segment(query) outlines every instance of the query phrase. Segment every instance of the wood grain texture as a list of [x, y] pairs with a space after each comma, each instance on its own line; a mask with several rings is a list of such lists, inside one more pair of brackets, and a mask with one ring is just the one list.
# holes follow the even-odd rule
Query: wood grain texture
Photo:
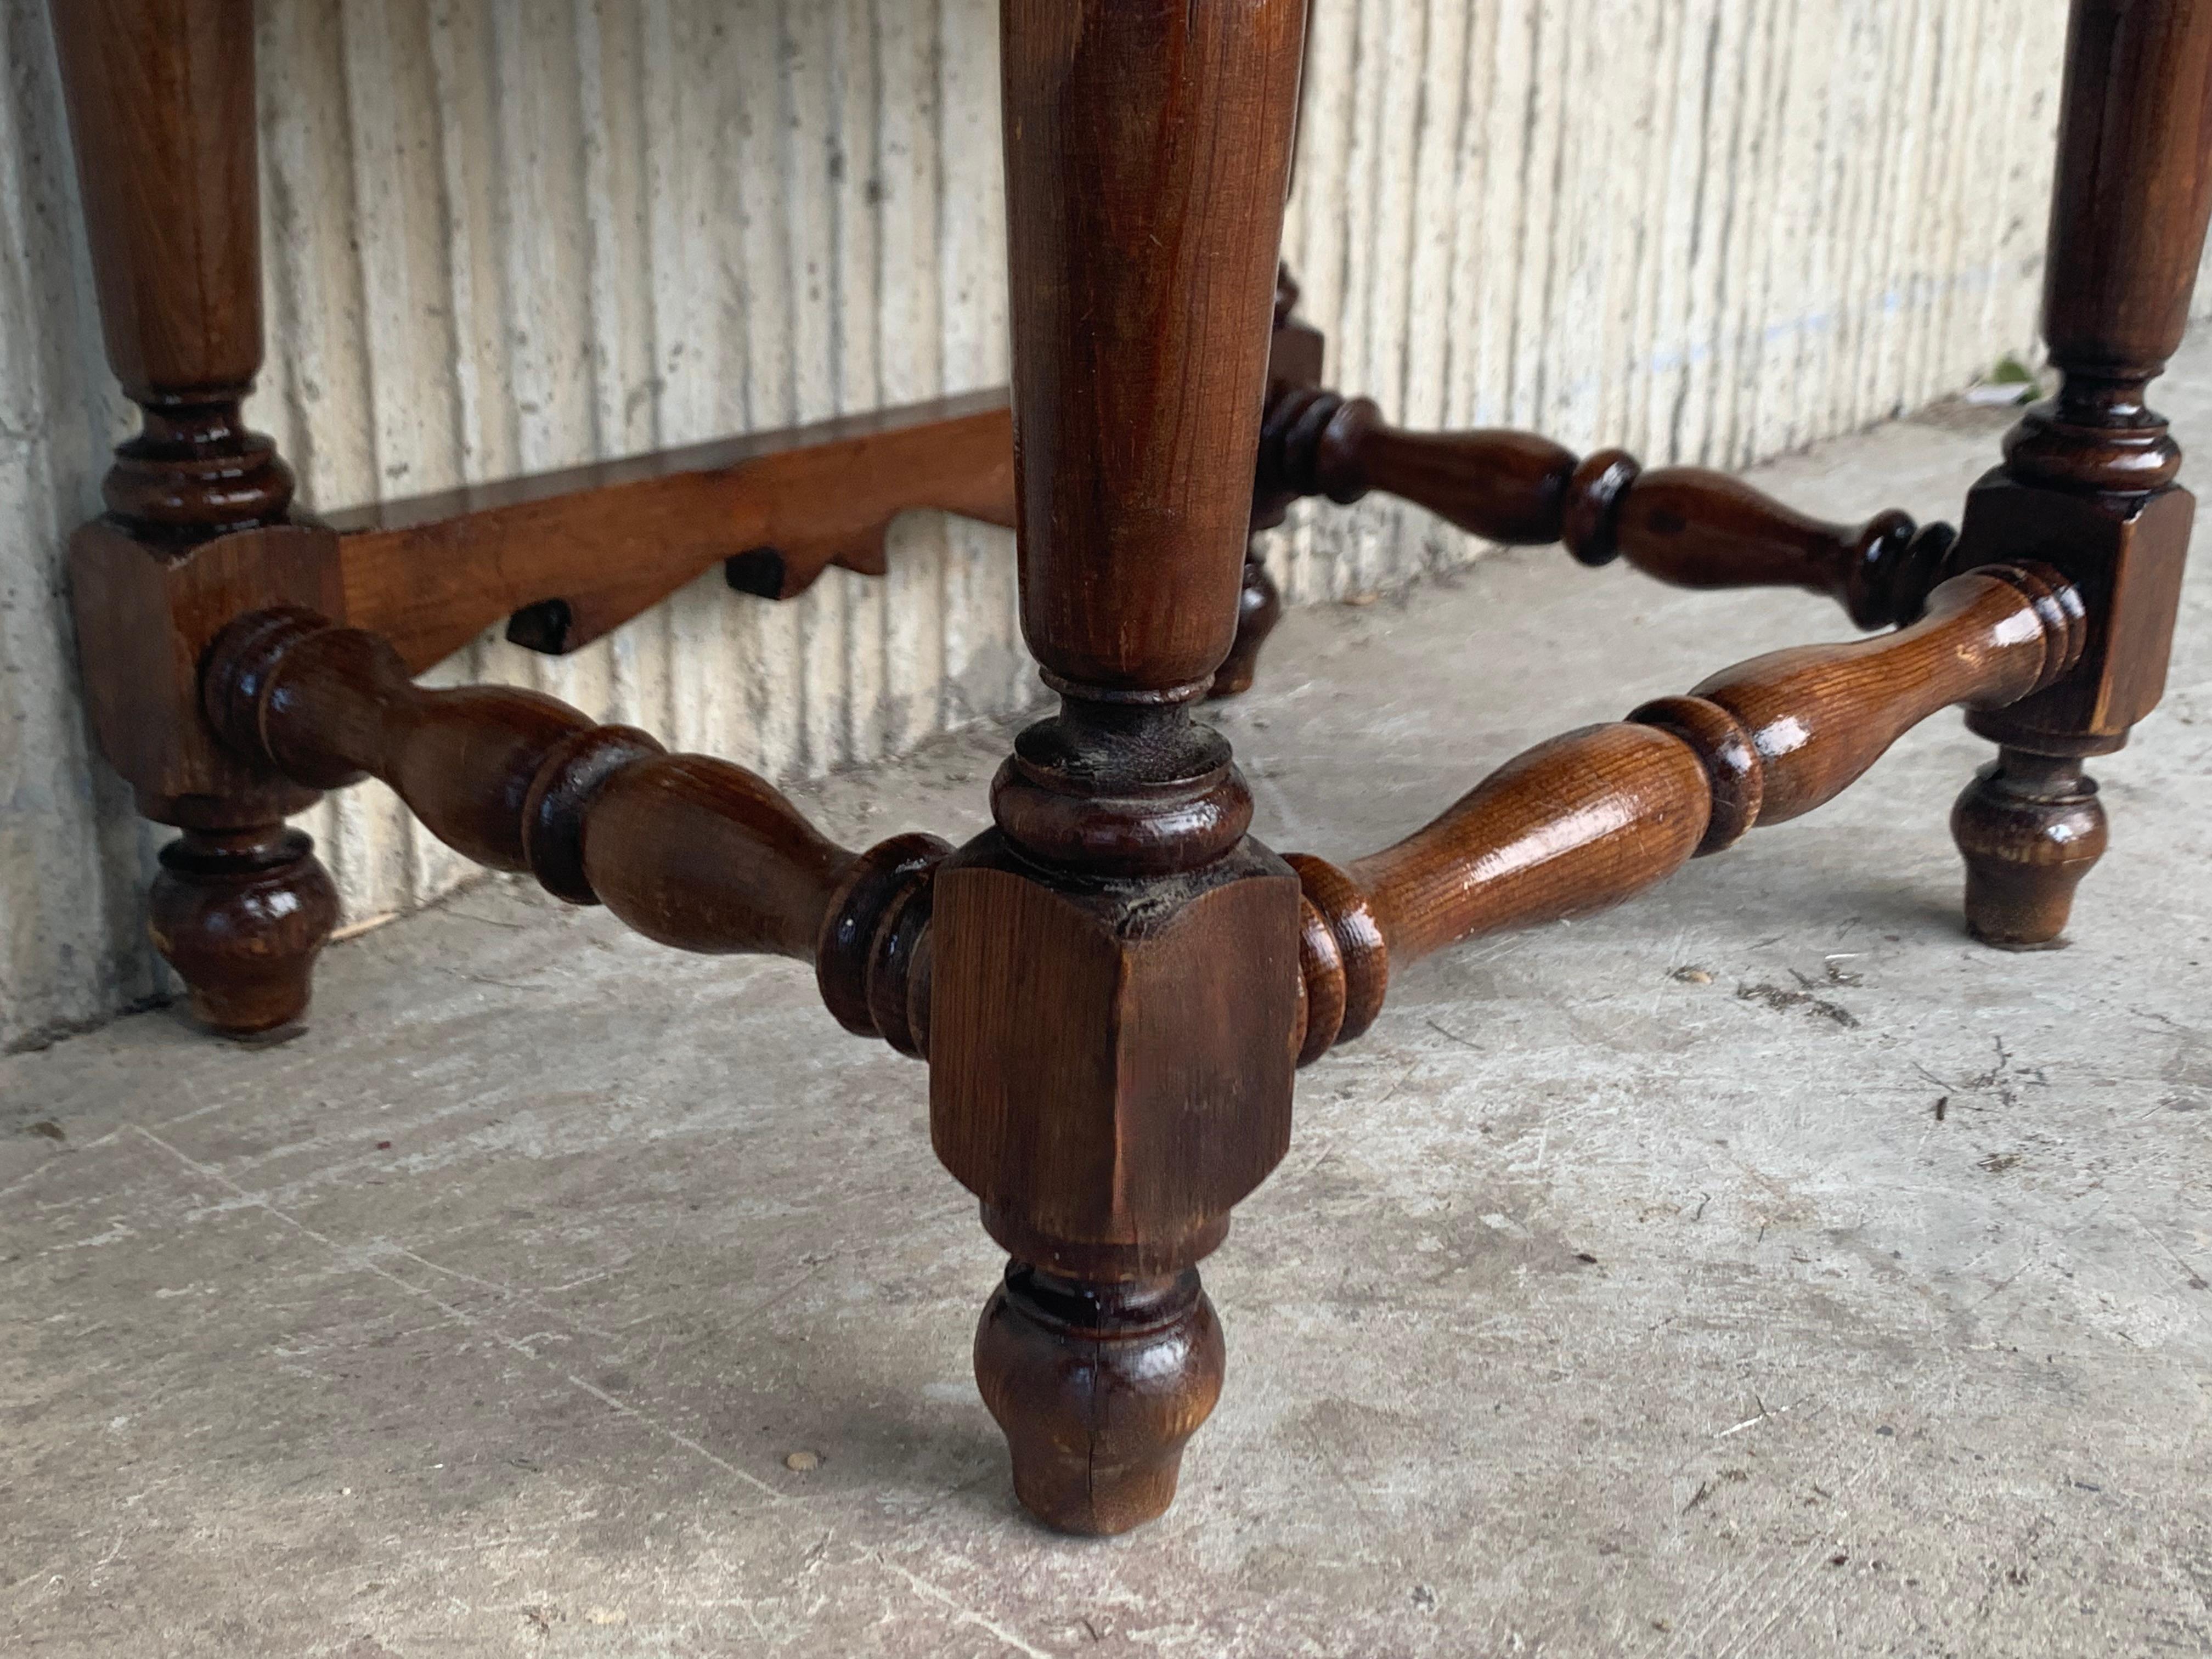
[[1975, 714], [1969, 724], [2001, 745], [1998, 763], [1967, 787], [1952, 819], [1967, 867], [1968, 928], [1990, 942], [2021, 947], [2056, 942], [2066, 921], [2074, 890], [2104, 846], [2104, 819], [2079, 758], [2117, 750], [2163, 695], [2195, 499], [2175, 483], [2181, 451], [2144, 395], [2183, 337], [2212, 204], [2212, 6], [2201, 0], [2073, 0], [2068, 37], [2042, 321], [2060, 383], [2057, 397], [2030, 409], [2005, 440], [2005, 462], [1971, 491], [1962, 529], [1961, 559], [2042, 559], [2080, 586], [2090, 622], [2081, 660], [2069, 676], [2018, 704]]
[[[2076, 383], [2061, 403], [2105, 404], [2087, 381], [2117, 381], [2134, 392], [2160, 370], [2182, 339], [2212, 207], [2212, 172], [2203, 162], [2212, 132], [2212, 8], [2201, 0], [2073, 0], [2068, 33], [2044, 293], [2042, 328], [2052, 360]], [[2111, 489], [2124, 483], [2108, 466], [2096, 483]], [[2160, 470], [2138, 461], [2130, 471]]]
[[1653, 727], [1607, 724], [1554, 739], [1509, 762], [1434, 822], [1392, 848], [1355, 861], [1346, 871], [1377, 920], [1393, 964], [1402, 964], [1470, 936], [1609, 907], [1687, 861], [1705, 833], [1708, 790], [1698, 757], [1685, 744]]
[[1091, 1536], [1123, 1533], [1166, 1510], [1175, 1495], [1184, 1445], [1210, 1414], [1219, 1397], [1226, 1352], [1218, 1319], [1194, 1268], [1165, 1277], [1100, 1285], [1065, 1279], [1016, 1263], [985, 1308], [975, 1339], [975, 1364], [983, 1400], [1012, 1444], [1017, 1497], [1032, 1514], [1052, 1517], [1059, 1529]]
[[1669, 875], [1694, 855], [1720, 850], [1755, 824], [1784, 822], [1834, 798], [1911, 727], [1945, 707], [2001, 708], [2063, 676], [2079, 657], [2085, 628], [2079, 595], [2049, 569], [1998, 567], [1956, 576], [1936, 590], [1923, 621], [1878, 639], [1774, 652], [1705, 680], [1686, 697], [1662, 699], [1634, 711], [1627, 723], [1593, 726], [1540, 745], [1502, 767], [1436, 820], [1394, 846], [1341, 867], [1305, 855], [1293, 858], [1307, 906], [1300, 952], [1305, 988], [1302, 1063], [1367, 1029], [1395, 969], [1437, 949], [1489, 933], [1583, 913], [1616, 902]]
[[946, 844], [927, 836], [898, 836], [857, 854], [826, 840], [777, 791], [748, 770], [708, 757], [669, 754], [641, 731], [601, 725], [545, 694], [509, 687], [417, 688], [391, 642], [294, 608], [250, 613], [225, 630], [209, 653], [201, 688], [207, 720], [233, 750], [310, 787], [335, 788], [371, 775], [388, 785], [440, 841], [480, 865], [532, 875], [569, 902], [603, 902], [626, 924], [663, 944], [703, 953], [773, 952], [814, 964], [826, 1003], [848, 1028], [920, 1052], [908, 981], [912, 951], [891, 946], [926, 915], [927, 884]]
[[1610, 543], [1630, 564], [1660, 580], [1690, 588], [1794, 586], [1833, 599], [1862, 629], [1887, 627], [1917, 617], [1934, 586], [1945, 574], [1955, 532], [1940, 521], [1922, 526], [1899, 509], [1885, 509], [1859, 526], [1824, 521], [1796, 511], [1733, 477], [1697, 468], [1665, 468], [1643, 473], [1621, 490], [1610, 529]]
[[1571, 451], [1534, 434], [1499, 428], [1455, 434], [1407, 433], [1388, 424], [1376, 403], [1311, 387], [1291, 388], [1271, 398], [1263, 427], [1260, 466], [1267, 485], [1291, 495], [1322, 495], [1347, 506], [1376, 489], [1414, 501], [1471, 533], [1508, 544], [1540, 544], [1561, 538], [1567, 484], [1577, 461]]
[[1970, 497], [1964, 555], [1979, 558], [2043, 557], [2083, 587], [2094, 623], [2081, 665], [2066, 684], [1978, 727], [1999, 741], [2044, 752], [2087, 754], [2116, 747], [2160, 697], [2194, 498], [2172, 486], [2181, 452], [2143, 394], [2180, 340], [2212, 211], [2212, 173], [2203, 162], [2212, 144], [2212, 6], [2199, 0], [2075, 0], [2069, 31], [2042, 321], [2062, 382], [2057, 398], [2031, 409], [2005, 440], [2005, 465]]
[[1796, 586], [1837, 599], [1860, 627], [1873, 629], [1912, 619], [1948, 569], [1955, 532], [1940, 522], [1922, 527], [1900, 511], [1887, 509], [1857, 527], [1827, 522], [1798, 513], [1734, 477], [1698, 467], [1645, 470], [1626, 450], [1602, 450], [1585, 458], [1539, 434], [1501, 428], [1454, 433], [1407, 433], [1387, 423], [1374, 402], [1312, 388], [1280, 387], [1270, 397], [1258, 459], [1263, 498], [1318, 495], [1349, 505], [1377, 490], [1401, 497], [1486, 540], [1511, 546], [1564, 543], [1580, 562], [1597, 567], [1620, 556], [1654, 578], [1686, 587]]
[[94, 730], [111, 761], [135, 787], [142, 812], [177, 823], [186, 797], [264, 798], [258, 819], [231, 810], [227, 823], [270, 822], [307, 799], [213, 751], [191, 714], [198, 655], [228, 617], [255, 605], [318, 595], [328, 580], [327, 550], [305, 538], [243, 537], [202, 556], [191, 550], [227, 532], [283, 519], [289, 491], [266, 441], [243, 433], [238, 408], [260, 366], [262, 349], [252, 18], [238, 7], [197, 7], [175, 0], [89, 0], [52, 9], [109, 365], [143, 413], [143, 429], [121, 444], [104, 488], [111, 514], [75, 538], [71, 586]]
[[[1190, 718], [1232, 647], [1256, 495], [1252, 461], [1268, 374], [1280, 228], [1305, 20], [1304, 0], [1005, 0], [1001, 50], [1023, 630], [1062, 708], [1023, 732], [991, 788], [994, 827], [946, 860], [935, 878], [929, 1021], [932, 1143], [1017, 1263], [976, 1346], [979, 1383], [1007, 1436], [1018, 1494], [1041, 1522], [1070, 1532], [1121, 1531], [1157, 1516], [1171, 1499], [1182, 1444], [1210, 1410], [1219, 1383], [1219, 1337], [1195, 1340], [1196, 1263], [1222, 1241], [1231, 1206], [1263, 1180], [1287, 1147], [1297, 997], [1298, 886], [1282, 860], [1249, 838], [1252, 799], [1224, 738]], [[1188, 1285], [1182, 1311], [1148, 1331], [1100, 1312], [1056, 1323], [1021, 1286], [1034, 1269], [1065, 1281], [1054, 1297], [1099, 1309], [1122, 1305], [1134, 1280]]]
[[[1024, 637], [1044, 667], [1071, 680], [1118, 690], [1184, 684], [1210, 678], [1233, 641], [1269, 335], [1304, 18], [1299, 0], [1170, 5], [1161, 0], [1115, 6], [1008, 0], [1002, 36], [1018, 495]], [[1119, 144], [1127, 161], [1102, 168], [1101, 155]]]
[[295, 1035], [311, 1000], [313, 967], [337, 921], [337, 892], [305, 833], [268, 823], [235, 830], [191, 829], [163, 848], [148, 901], [148, 929], [153, 944], [184, 981], [192, 1018], [212, 1033], [235, 1040], [265, 1042]]
[[[1007, 376], [994, 0], [842, 0], [807, 6], [724, 0], [573, 9], [350, 0], [257, 7], [267, 368], [246, 411], [299, 471], [303, 501], [327, 511], [1004, 384]], [[2032, 355], [2065, 0], [2023, 0], [1995, 27], [1990, 0], [1871, 4], [1500, 0], [1495, 6], [1345, 0], [1319, 10], [1285, 245], [1342, 384], [1370, 392], [1408, 428], [1533, 427], [1577, 447], [1612, 439], [1660, 463], [1736, 466], [1869, 423], [1954, 390], [2007, 351]], [[0, 871], [0, 945], [11, 985], [0, 1041], [94, 1017], [161, 988], [140, 909], [153, 848], [118, 790], [91, 789], [63, 574], [68, 526], [94, 511], [117, 411], [90, 300], [51, 27], [41, 7], [0, 8], [0, 236], [21, 278], [0, 290], [0, 558], [19, 600], [0, 620], [9, 661], [0, 713], [22, 737], [24, 854]], [[790, 607], [750, 604], [705, 582], [592, 648], [554, 659], [480, 639], [442, 677], [520, 684], [786, 781], [904, 751], [945, 726], [1015, 711], [1036, 696], [1018, 638], [1009, 538], [993, 528], [930, 517], [902, 520], [882, 584], [833, 573]], [[1300, 513], [1261, 545], [1287, 605], [1379, 589], [1480, 552], [1419, 510], [1377, 495], [1342, 514]], [[375, 786], [328, 799], [307, 817], [352, 921], [415, 907], [470, 869]]]
[[1762, 780], [1757, 823], [1782, 823], [1820, 805], [1859, 776], [1906, 731], [1944, 708], [2002, 708], [2058, 678], [2080, 654], [2083, 620], [2079, 597], [2047, 572], [2015, 580], [2008, 567], [1957, 576], [1937, 590], [1922, 623], [1883, 637], [1839, 646], [1801, 647], [1770, 653], [1703, 681], [1689, 695], [1720, 707], [1735, 719], [1759, 760]]
[[[290, 451], [318, 510], [410, 498], [1002, 388], [1007, 381], [1002, 173], [995, 123], [997, 0], [854, 0], [804, 6], [735, 0], [573, 10], [375, 3], [262, 8], [271, 336], [279, 342], [257, 411]], [[786, 783], [904, 753], [939, 731], [1032, 708], [1041, 694], [1019, 637], [1011, 536], [993, 524], [925, 512], [892, 523], [879, 580], [836, 569], [785, 605], [733, 595], [711, 572], [599, 642], [551, 658], [481, 635], [434, 672], [443, 681], [515, 683]], [[329, 801], [313, 819], [355, 918], [410, 908], [467, 877], [471, 866], [425, 833], [378, 785]]]
[[108, 512], [71, 538], [70, 594], [91, 726], [104, 755], [130, 784], [139, 811], [187, 831], [164, 848], [147, 916], [149, 942], [184, 981], [195, 1017], [224, 1036], [258, 1039], [295, 1030], [310, 997], [312, 964], [337, 915], [336, 892], [307, 837], [282, 823], [315, 799], [260, 765], [219, 751], [195, 713], [198, 657], [224, 621], [246, 605], [328, 599], [333, 569], [325, 538], [283, 531], [294, 478], [267, 437], [246, 430], [240, 410], [262, 356], [252, 21], [248, 9], [160, 0], [61, 0], [52, 10], [108, 362], [143, 416], [140, 432], [118, 444], [100, 490]]
[[[2007, 352], [2033, 358], [2040, 233], [2065, 0], [2026, 0], [2000, 14], [1984, 0], [1907, 8], [1828, 0], [1681, 5], [1668, 0], [1504, 0], [1493, 6], [1346, 0], [1317, 10], [1303, 148], [1285, 253], [1304, 277], [1307, 313], [1331, 336], [1335, 383], [1367, 392], [1410, 429], [1536, 428], [1573, 447], [1620, 442], [1652, 464], [1736, 468], [1949, 395]], [[1292, 605], [1373, 590], [1482, 550], [1438, 533], [1425, 512], [1376, 495], [1346, 514], [1301, 515], [1267, 549], [1272, 570]]]
[[1287, 1147], [1297, 887], [1274, 860], [1246, 854], [1209, 874], [1206, 888], [1171, 908], [1115, 895], [1064, 894], [982, 861], [989, 849], [970, 844], [940, 870], [935, 885], [932, 1136], [939, 1159], [986, 1206], [1030, 1233], [1064, 1243], [1069, 1264], [1111, 1259], [1134, 1272], [1164, 1272], [1267, 1176]]
[[1012, 432], [1003, 393], [982, 392], [378, 505], [325, 519], [342, 536], [348, 617], [389, 639], [414, 672], [430, 669], [493, 624], [532, 605], [558, 604], [561, 625], [538, 648], [565, 655], [593, 643], [723, 561], [745, 555], [772, 573], [763, 597], [789, 599], [807, 590], [830, 564], [880, 578], [888, 573], [885, 538], [898, 513], [929, 507], [1007, 527], [1013, 522]]
[[1986, 944], [2013, 951], [2049, 948], [2059, 940], [2068, 921], [2075, 890], [2107, 848], [2108, 825], [2094, 781], [2084, 773], [2080, 758], [2006, 748], [1961, 792], [1951, 815], [1951, 830], [1966, 866], [1965, 910], [1969, 932]]
[[102, 489], [108, 509], [138, 534], [186, 543], [226, 530], [281, 521], [291, 498], [294, 478], [267, 437], [246, 430], [240, 408], [261, 366], [263, 340], [252, 17], [245, 7], [193, 5], [187, 0], [59, 0], [50, 9], [70, 114], [80, 189], [108, 362], [125, 392], [145, 411], [143, 431], [120, 446]]
[[70, 576], [90, 724], [101, 753], [132, 787], [137, 810], [149, 819], [183, 826], [235, 827], [249, 823], [274, 823], [313, 804], [315, 794], [216, 743], [198, 717], [199, 664], [210, 645], [233, 618], [274, 602], [337, 611], [343, 605], [333, 538], [309, 526], [280, 526], [220, 536], [190, 548], [155, 554], [127, 531], [104, 520], [87, 525], [73, 538]]
[[[504, 618], [511, 641], [556, 656], [583, 650], [720, 562], [728, 561], [732, 587], [783, 601], [805, 592], [831, 564], [877, 578], [889, 574], [885, 538], [899, 513], [932, 508], [1011, 529], [1014, 521], [1012, 422], [1005, 392], [982, 392], [325, 514], [319, 522], [339, 532], [348, 617], [389, 640], [414, 672], [425, 672]], [[1218, 681], [1214, 696], [1249, 687], [1252, 658], [1282, 608], [1257, 555], [1248, 552], [1237, 629], [1242, 682]], [[1280, 317], [1286, 292], [1279, 278], [1272, 383], [1309, 383], [1319, 367], [1319, 335]]]
[[50, 9], [70, 106], [79, 177], [85, 191], [86, 227], [108, 358], [126, 393], [141, 404], [187, 404], [240, 398], [261, 368], [263, 341], [252, 17], [247, 9], [178, 0], [62, 0]]

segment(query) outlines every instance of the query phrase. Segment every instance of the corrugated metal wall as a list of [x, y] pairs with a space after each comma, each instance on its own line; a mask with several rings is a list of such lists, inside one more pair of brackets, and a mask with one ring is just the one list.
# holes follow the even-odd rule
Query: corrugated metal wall
[[[270, 368], [250, 411], [295, 462], [307, 503], [333, 507], [1002, 382], [1006, 359], [993, 0], [263, 0], [260, 21]], [[2002, 352], [2031, 350], [2063, 0], [1319, 0], [1289, 251], [1342, 387], [1371, 393], [1412, 423], [1530, 423], [1577, 445], [1622, 441], [1650, 459], [1740, 463], [1877, 419], [1960, 386]], [[94, 508], [105, 444], [129, 425], [100, 359], [50, 43], [36, 0], [0, 0], [0, 1044], [36, 1041], [161, 989], [138, 921], [152, 845], [118, 785], [87, 752], [60, 580], [66, 529]], [[517, 680], [786, 779], [897, 751], [950, 725], [1031, 700], [1006, 537], [955, 522], [908, 520], [885, 582], [832, 572], [802, 601], [779, 606], [731, 594], [713, 577], [577, 659], [551, 663], [488, 640], [441, 674]], [[465, 873], [374, 785], [333, 798], [309, 819], [356, 919], [422, 902]], [[1274, 555], [1294, 599], [1381, 586], [1472, 550], [1413, 514], [1377, 504], [1296, 522]]]

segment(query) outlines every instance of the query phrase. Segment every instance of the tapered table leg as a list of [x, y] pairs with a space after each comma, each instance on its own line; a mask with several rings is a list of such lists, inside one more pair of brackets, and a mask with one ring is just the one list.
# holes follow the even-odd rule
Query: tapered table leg
[[1954, 564], [2036, 558], [2057, 566], [2082, 587], [2093, 627], [2081, 665], [2062, 684], [2010, 708], [1970, 715], [1969, 725], [2001, 744], [1998, 757], [1959, 799], [1952, 826], [1967, 865], [1966, 917], [1972, 933], [1993, 945], [2027, 949], [2056, 942], [2068, 919], [2074, 889], [2106, 848], [2105, 816], [2083, 759], [2118, 750], [2161, 696], [2194, 500], [2174, 483], [2181, 453], [2143, 394], [2183, 336], [2212, 198], [2212, 0], [2075, 0], [2069, 25], [2043, 326], [2061, 384], [2056, 398], [2032, 408], [2005, 441], [2006, 462], [1971, 492]]
[[1287, 1146], [1297, 994], [1298, 884], [1284, 862], [1247, 835], [1252, 800], [1223, 737], [1191, 718], [1234, 637], [1267, 357], [1274, 272], [1304, 32], [1304, 0], [1004, 0], [1003, 47], [1023, 626], [1062, 707], [1023, 734], [993, 787], [994, 828], [947, 860], [934, 882], [932, 1133], [939, 1158], [981, 1200], [985, 1224], [1014, 1260], [976, 1337], [978, 1382], [1008, 1437], [1020, 1499], [1047, 1524], [1077, 1533], [1117, 1533], [1158, 1516], [1172, 1498], [1183, 1443], [1210, 1412], [1224, 1374], [1221, 1335], [1195, 1267], [1224, 1237], [1230, 1208], [1268, 1174]]
[[[125, 392], [143, 410], [143, 431], [119, 447], [102, 492], [110, 512], [73, 543], [73, 590], [89, 696], [103, 750], [135, 787], [141, 811], [185, 833], [164, 850], [149, 908], [153, 941], [185, 981], [198, 1018], [225, 1035], [260, 1037], [291, 1028], [307, 1004], [312, 963], [337, 917], [337, 896], [307, 838], [283, 822], [316, 798], [221, 752], [206, 732], [195, 702], [198, 640], [182, 637], [175, 594], [212, 602], [226, 579], [191, 571], [196, 549], [215, 538], [285, 522], [294, 480], [268, 439], [245, 429], [240, 409], [263, 359], [252, 6], [196, 0], [53, 0], [52, 7], [108, 358]], [[281, 597], [244, 582], [246, 605]], [[257, 561], [232, 558], [240, 574]], [[282, 560], [273, 542], [259, 556]]]

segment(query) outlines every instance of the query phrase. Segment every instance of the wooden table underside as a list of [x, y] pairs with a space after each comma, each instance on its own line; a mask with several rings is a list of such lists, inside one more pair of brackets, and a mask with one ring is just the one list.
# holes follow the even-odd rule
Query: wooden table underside
[[[1954, 808], [1972, 930], [2002, 946], [2052, 944], [2106, 831], [2084, 758], [2116, 750], [2160, 696], [2193, 501], [2176, 482], [2180, 453], [2142, 395], [2181, 337], [2212, 194], [2212, 0], [2073, 0], [2043, 320], [2059, 390], [2025, 415], [1953, 529], [1882, 512], [1858, 526], [1811, 520], [1718, 475], [1504, 431], [1409, 434], [1320, 384], [1319, 337], [1296, 321], [1275, 264], [1305, 33], [1305, 0], [1001, 0], [1014, 374], [1012, 388], [308, 520], [292, 512], [290, 470], [239, 413], [262, 359], [251, 8], [206, 0], [55, 0], [53, 9], [110, 363], [145, 416], [72, 549], [72, 596], [94, 733], [149, 817], [179, 827], [149, 899], [150, 930], [211, 1029], [244, 1037], [296, 1029], [337, 894], [289, 813], [367, 775], [381, 778], [448, 844], [684, 950], [775, 951], [811, 963], [834, 1018], [929, 1062], [933, 1144], [1011, 1259], [976, 1333], [978, 1383], [1008, 1437], [1021, 1501], [1054, 1527], [1115, 1533], [1160, 1514], [1222, 1382], [1223, 1334], [1196, 1269], [1288, 1144], [1294, 1068], [1367, 1028], [1403, 963], [1474, 935], [1592, 909], [1833, 797], [1916, 721], [1954, 706], [1999, 750]], [[1264, 847], [1228, 742], [1192, 714], [1202, 696], [1243, 684], [1275, 602], [1246, 542], [1302, 495], [1351, 501], [1394, 492], [1491, 541], [1550, 544], [1694, 587], [1790, 584], [1833, 595], [1871, 639], [1778, 651], [1517, 757], [1395, 846], [1341, 862]], [[800, 592], [830, 564], [880, 574], [890, 520], [925, 507], [1017, 527], [1024, 634], [1061, 706], [1020, 735], [990, 790], [990, 823], [960, 848], [909, 834], [855, 852], [827, 841], [763, 779], [512, 687], [422, 690], [412, 678], [497, 621], [539, 650], [579, 649], [722, 561], [735, 586], [771, 599]]]

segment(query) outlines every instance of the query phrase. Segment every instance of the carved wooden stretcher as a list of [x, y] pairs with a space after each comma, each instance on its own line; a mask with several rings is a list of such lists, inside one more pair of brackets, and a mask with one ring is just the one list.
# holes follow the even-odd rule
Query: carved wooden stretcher
[[[2106, 831], [2083, 757], [2115, 750], [2160, 696], [2192, 507], [2165, 423], [2141, 399], [2180, 337], [2212, 191], [2212, 0], [2075, 0], [2045, 316], [2059, 394], [2026, 414], [1953, 531], [1884, 512], [1856, 528], [1809, 520], [1717, 474], [1569, 451], [1520, 432], [1411, 434], [1320, 386], [1320, 345], [1274, 267], [1304, 25], [1304, 0], [1003, 0], [1014, 372], [1012, 389], [311, 520], [292, 511], [290, 473], [239, 412], [261, 360], [251, 9], [214, 0], [58, 0], [54, 6], [110, 361], [144, 414], [71, 554], [82, 662], [99, 742], [149, 817], [179, 827], [150, 898], [150, 930], [209, 1028], [241, 1038], [294, 1027], [337, 907], [331, 882], [286, 816], [367, 775], [383, 779], [447, 845], [684, 951], [774, 952], [810, 963], [835, 1019], [928, 1062], [933, 1143], [1012, 1259], [975, 1341], [982, 1395], [1008, 1435], [1020, 1500], [1055, 1528], [1115, 1533], [1161, 1513], [1223, 1380], [1223, 1338], [1195, 1268], [1288, 1145], [1293, 1069], [1370, 1028], [1396, 969], [1463, 939], [1613, 904], [1699, 856], [1828, 801], [1917, 721], [1955, 706], [2000, 751], [1954, 808], [1972, 931], [2010, 947], [2053, 943]], [[1263, 847], [1226, 740], [1191, 716], [1199, 698], [1243, 689], [1279, 602], [1245, 542], [1300, 495], [1350, 501], [1391, 491], [1494, 542], [1550, 544], [1696, 588], [1787, 584], [1833, 595], [1872, 639], [1779, 651], [1523, 754], [1395, 847], [1342, 863]], [[600, 637], [720, 561], [747, 592], [787, 598], [832, 563], [879, 573], [890, 518], [930, 507], [1018, 526], [1024, 631], [1061, 708], [1023, 732], [990, 790], [991, 824], [962, 846], [905, 834], [858, 852], [828, 842], [763, 779], [522, 690], [421, 690], [411, 678], [503, 617], [517, 641], [557, 653]]]

